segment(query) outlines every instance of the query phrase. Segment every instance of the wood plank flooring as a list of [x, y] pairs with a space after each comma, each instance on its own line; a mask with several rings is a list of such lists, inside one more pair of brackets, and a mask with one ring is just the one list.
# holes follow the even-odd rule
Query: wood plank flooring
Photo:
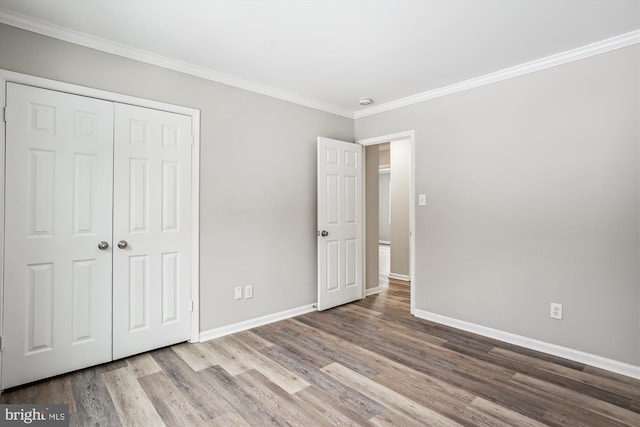
[[319, 426], [342, 425], [386, 426], [640, 426], [640, 381], [415, 318], [409, 314], [409, 286], [391, 279], [383, 294], [323, 312], [312, 313], [204, 343], [178, 345], [6, 391], [0, 397], [0, 403], [65, 403], [70, 405], [71, 425], [132, 426]]

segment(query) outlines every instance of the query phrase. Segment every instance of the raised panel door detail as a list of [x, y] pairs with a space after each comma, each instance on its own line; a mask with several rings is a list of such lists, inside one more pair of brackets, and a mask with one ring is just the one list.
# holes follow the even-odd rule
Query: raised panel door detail
[[28, 282], [26, 287], [27, 293], [27, 354], [51, 350], [53, 346], [53, 330], [54, 326], [53, 317], [54, 267], [52, 263], [28, 265]]
[[136, 120], [130, 120], [129, 125], [129, 143], [132, 145], [149, 145], [148, 132], [149, 134], [148, 124], [146, 121]]
[[148, 223], [149, 181], [148, 160], [144, 159], [132, 158], [130, 161], [130, 187], [129, 191], [130, 201], [130, 213], [129, 218], [130, 230], [132, 233], [139, 232], [144, 232], [148, 231]]
[[31, 104], [31, 131], [46, 133], [52, 135], [56, 135], [56, 108], [52, 106], [35, 104]]
[[357, 155], [355, 152], [349, 151], [345, 151], [344, 155], [345, 159], [344, 163], [346, 167], [353, 168], [357, 168]]
[[178, 127], [170, 125], [164, 124], [162, 127], [162, 147], [166, 149], [179, 149], [179, 138], [180, 140], [179, 133], [180, 131]]
[[176, 162], [165, 162], [162, 163], [162, 231], [177, 231], [179, 222], [178, 218], [179, 212], [179, 195], [178, 191], [179, 187], [179, 164]]
[[129, 297], [129, 313], [130, 331], [134, 331], [148, 327], [148, 278], [149, 274], [148, 267], [148, 255], [142, 255], [140, 256], [133, 256], [129, 258], [129, 288], [130, 292]]
[[339, 202], [339, 176], [335, 175], [326, 175], [326, 186], [325, 184], [326, 194], [325, 196], [327, 201], [326, 206], [326, 222], [330, 225], [336, 225], [340, 223]]
[[356, 286], [357, 284], [357, 271], [358, 271], [356, 263], [358, 259], [357, 254], [358, 250], [357, 239], [346, 239], [345, 242], [345, 287]]
[[357, 224], [358, 205], [358, 201], [357, 197], [358, 193], [357, 189], [358, 183], [357, 178], [353, 176], [345, 176], [344, 180], [345, 190], [344, 192], [345, 196], [344, 204], [345, 214], [345, 224]]
[[94, 227], [95, 199], [94, 201], [95, 185], [95, 166], [96, 162], [95, 155], [85, 154], [74, 154], [74, 186], [73, 201], [74, 205], [73, 220], [73, 232], [76, 234], [95, 234]]
[[75, 111], [75, 136], [77, 139], [95, 141], [98, 137], [98, 133], [97, 126], [98, 118], [96, 114], [94, 113], [79, 111]]
[[340, 288], [340, 241], [329, 241], [326, 245], [327, 273], [326, 278], [326, 291], [329, 292], [337, 290]]
[[325, 152], [326, 157], [325, 164], [328, 166], [338, 166], [339, 164], [339, 151], [334, 148], [327, 148]]
[[179, 253], [162, 253], [162, 320], [163, 324], [174, 322], [178, 319], [179, 305], [178, 301], [179, 297], [179, 278], [178, 274], [179, 264]]
[[93, 325], [94, 299], [93, 297], [95, 284], [94, 271], [95, 260], [81, 260], [73, 262], [72, 271], [72, 284], [73, 288], [72, 293], [72, 322], [73, 328], [72, 342], [76, 344], [93, 339]]
[[29, 173], [30, 191], [29, 210], [31, 220], [29, 234], [32, 236], [49, 236], [54, 234], [54, 197], [55, 169], [55, 154], [53, 151], [41, 150], [30, 150], [29, 161]]

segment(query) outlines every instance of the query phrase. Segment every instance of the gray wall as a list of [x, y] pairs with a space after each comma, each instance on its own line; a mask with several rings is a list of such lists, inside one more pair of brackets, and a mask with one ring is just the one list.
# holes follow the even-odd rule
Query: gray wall
[[390, 219], [390, 190], [389, 186], [390, 182], [390, 142], [385, 142], [387, 143], [378, 144], [379, 152], [379, 166], [388, 170], [384, 173], [380, 173], [378, 183], [379, 205], [379, 241], [390, 242], [391, 238]]
[[390, 179], [391, 195], [391, 216], [390, 233], [391, 237], [390, 266], [390, 273], [405, 276], [410, 276], [410, 219], [409, 215], [410, 203], [411, 152], [410, 140], [391, 141], [390, 157], [391, 173]]
[[[427, 193], [427, 206], [416, 208], [416, 275], [414, 279], [416, 308], [640, 366], [640, 128], [640, 46], [636, 45], [531, 74], [356, 120], [357, 140], [414, 129], [416, 133], [416, 193]], [[549, 302], [564, 303], [564, 320], [549, 319]]]
[[[640, 366], [640, 156], [639, 45], [630, 47], [495, 84], [357, 120], [354, 127], [358, 139], [416, 129], [416, 193], [428, 194], [428, 206], [416, 210], [416, 308], [630, 363]], [[202, 111], [201, 152], [201, 329], [205, 330], [311, 303], [316, 300], [315, 181], [315, 139], [319, 135], [346, 140], [354, 139], [352, 120], [9, 27], [0, 24], [0, 68], [194, 108]], [[233, 301], [233, 287], [253, 283], [255, 298], [239, 302]], [[548, 318], [549, 301], [564, 303], [565, 319], [559, 322]]]
[[378, 237], [379, 241], [390, 242], [391, 238], [390, 221], [390, 171], [379, 172], [378, 186], [379, 202], [379, 232]]
[[379, 144], [378, 146], [380, 149], [379, 156], [379, 160], [380, 166], [387, 166], [387, 168], [390, 164], [390, 143], [386, 142], [388, 143]]
[[[200, 202], [201, 232], [201, 331], [313, 303], [316, 299], [316, 136], [353, 140], [353, 120], [318, 111], [235, 88], [75, 45], [0, 24], [0, 68], [66, 82], [201, 109], [201, 198]], [[254, 298], [249, 300], [233, 301], [233, 287], [248, 284], [254, 285]]]
[[379, 222], [379, 214], [378, 210], [379, 202], [378, 182], [379, 160], [379, 153], [377, 145], [364, 147], [366, 163], [365, 165], [366, 205], [366, 263], [366, 288], [377, 288], [379, 283], [378, 228]]

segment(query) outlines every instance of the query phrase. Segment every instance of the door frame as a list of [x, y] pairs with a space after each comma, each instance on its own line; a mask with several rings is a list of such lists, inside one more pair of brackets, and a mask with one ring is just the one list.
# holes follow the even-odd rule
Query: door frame
[[[410, 205], [409, 212], [410, 236], [410, 313], [414, 315], [415, 307], [415, 223], [416, 210], [415, 199], [415, 130], [409, 130], [395, 133], [356, 140], [357, 143], [363, 146], [378, 145], [383, 143], [401, 140], [410, 140], [410, 153], [411, 157], [410, 162], [410, 178], [409, 201]], [[362, 211], [364, 214], [363, 225], [366, 230], [366, 191], [363, 191]], [[367, 254], [366, 251], [367, 244], [366, 239], [366, 232], [363, 235], [363, 247], [364, 253], [363, 260], [363, 264], [366, 265]], [[364, 284], [363, 287], [363, 299], [366, 293], [366, 268], [363, 268], [363, 275]], [[366, 173], [363, 179], [366, 190]], [[366, 156], [366, 150], [363, 150], [363, 160]], [[364, 160], [362, 164], [366, 164]]]
[[[193, 141], [191, 162], [192, 172], [191, 176], [192, 200], [192, 259], [191, 276], [192, 280], [191, 293], [192, 304], [190, 342], [199, 342], [200, 331], [199, 318], [199, 213], [200, 190], [199, 186], [200, 178], [200, 110], [107, 91], [33, 76], [2, 69], [0, 69], [0, 108], [3, 112], [0, 116], [0, 226], [4, 233], [4, 221], [5, 199], [4, 195], [5, 181], [5, 116], [12, 113], [6, 111], [6, 84], [9, 82], [21, 84], [118, 103], [129, 104], [147, 108], [190, 116], [192, 120], [192, 127]], [[4, 238], [0, 242], [0, 331], [3, 331], [4, 276], [3, 272], [4, 256]]]

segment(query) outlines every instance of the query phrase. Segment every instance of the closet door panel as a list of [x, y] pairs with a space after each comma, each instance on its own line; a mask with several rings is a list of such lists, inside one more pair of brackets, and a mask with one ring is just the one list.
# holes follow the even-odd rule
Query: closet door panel
[[112, 277], [111, 248], [99, 249], [98, 244], [102, 241], [112, 244], [113, 103], [8, 82], [7, 91], [5, 227], [2, 378], [2, 389], [111, 360], [111, 305]]
[[115, 359], [190, 339], [191, 307], [191, 153], [192, 144], [191, 117], [138, 107], [118, 104], [115, 109], [114, 228], [114, 243], [121, 243], [114, 250], [114, 358]]

